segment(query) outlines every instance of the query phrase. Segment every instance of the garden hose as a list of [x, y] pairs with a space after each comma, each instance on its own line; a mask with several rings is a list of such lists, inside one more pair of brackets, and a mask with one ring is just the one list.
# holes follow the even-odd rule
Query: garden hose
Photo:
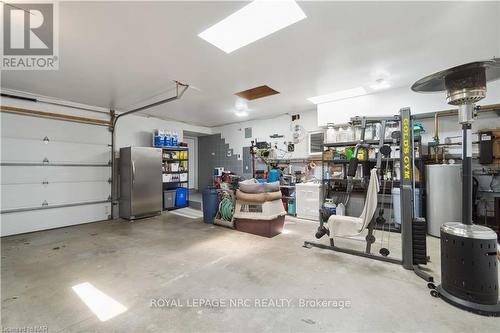
[[232, 218], [234, 211], [234, 207], [233, 202], [230, 196], [226, 195], [223, 195], [223, 197], [220, 202], [219, 207], [219, 212], [220, 216], [223, 220], [230, 221], [232, 220]]

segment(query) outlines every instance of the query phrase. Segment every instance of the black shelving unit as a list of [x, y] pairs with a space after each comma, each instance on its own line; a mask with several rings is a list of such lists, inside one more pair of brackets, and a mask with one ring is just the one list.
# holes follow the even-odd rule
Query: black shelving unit
[[[322, 178], [323, 204], [330, 193], [330, 188], [332, 183], [336, 183], [340, 185], [341, 190], [332, 191], [339, 194], [343, 194], [347, 193], [344, 188], [347, 184], [347, 171], [349, 159], [325, 159], [325, 152], [330, 148], [354, 148], [359, 141], [353, 141], [351, 142], [338, 142], [323, 145], [322, 164]], [[421, 136], [414, 137], [414, 147], [418, 149], [419, 153], [419, 157], [414, 159], [414, 164], [420, 173], [420, 180], [415, 182], [415, 188], [420, 188], [419, 197], [421, 204], [423, 204], [424, 193], [422, 184], [425, 184], [424, 173], [424, 159], [420, 157], [422, 156], [422, 144]], [[328, 168], [331, 164], [342, 165], [343, 178], [325, 178], [325, 167]], [[372, 158], [367, 158], [358, 162], [363, 166], [363, 177], [367, 177], [370, 171], [376, 164], [377, 160]], [[379, 195], [392, 196], [391, 187], [400, 187], [400, 181], [396, 180], [389, 180], [386, 182], [387, 186], [385, 193], [379, 193]], [[360, 186], [362, 179], [353, 179], [354, 188], [351, 193], [365, 193], [366, 189]], [[382, 167], [383, 169], [388, 161], [393, 169], [393, 163], [401, 160], [398, 158], [382, 158]], [[399, 140], [385, 139], [384, 144], [399, 146], [400, 144]], [[389, 224], [389, 230], [393, 232], [400, 232], [400, 228], [394, 223]], [[377, 145], [381, 142], [378, 140], [365, 140], [366, 144]], [[375, 229], [383, 228], [381, 225], [375, 224]], [[390, 204], [390, 200], [385, 200], [386, 205]], [[384, 229], [387, 230], [387, 224]]]
[[[163, 191], [174, 190], [180, 187], [183, 187], [187, 189], [186, 194], [186, 205], [182, 206], [177, 206], [163, 210], [169, 210], [167, 211], [188, 207], [189, 205], [189, 152], [187, 147], [162, 147], [162, 156], [163, 174], [177, 175], [180, 179], [164, 182], [163, 183]], [[175, 153], [179, 154], [181, 152], [185, 153], [187, 158], [166, 158], [165, 155]], [[169, 171], [168, 164], [179, 163], [179, 169], [182, 165], [183, 169], [181, 170], [173, 171]], [[180, 176], [185, 174], [187, 179], [181, 180]], [[163, 206], [165, 208], [165, 202]]]

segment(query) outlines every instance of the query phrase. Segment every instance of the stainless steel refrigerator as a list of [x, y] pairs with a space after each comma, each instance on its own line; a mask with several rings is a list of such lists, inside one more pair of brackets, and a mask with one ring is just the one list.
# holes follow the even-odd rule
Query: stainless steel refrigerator
[[126, 147], [120, 149], [120, 208], [119, 206], [120, 217], [130, 220], [155, 215], [161, 212], [162, 208], [162, 151], [160, 148], [138, 147]]

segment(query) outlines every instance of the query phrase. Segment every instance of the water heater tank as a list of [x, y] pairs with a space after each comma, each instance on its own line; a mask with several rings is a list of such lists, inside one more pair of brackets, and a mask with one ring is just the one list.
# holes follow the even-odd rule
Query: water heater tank
[[462, 218], [461, 214], [462, 210], [462, 194], [461, 171], [461, 165], [455, 164], [436, 164], [436, 165], [426, 165], [426, 215], [429, 234], [436, 237], [440, 237], [440, 228], [444, 223], [451, 222], [460, 222]]

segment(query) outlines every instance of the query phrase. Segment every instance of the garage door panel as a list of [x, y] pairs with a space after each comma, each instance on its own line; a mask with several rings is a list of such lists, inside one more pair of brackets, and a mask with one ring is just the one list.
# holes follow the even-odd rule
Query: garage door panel
[[70, 207], [47, 209], [15, 213], [2, 214], [2, 218], [0, 222], [0, 226], [1, 236], [6, 236], [16, 234], [48, 229], [98, 221], [105, 220], [109, 218], [111, 203], [98, 204]]
[[81, 182], [98, 181], [105, 182], [109, 180], [111, 176], [111, 167], [88, 167], [66, 166], [2, 166], [1, 171], [2, 178], [1, 181], [2, 184], [41, 184], [45, 181], [50, 183], [61, 182]]
[[[1, 161], [2, 165], [1, 176], [1, 211], [1, 234], [6, 235], [35, 231], [108, 219], [111, 203], [96, 204], [91, 202], [108, 201], [111, 193], [111, 187], [108, 181], [111, 177], [111, 169], [109, 165], [111, 154], [111, 134], [108, 127], [1, 112]], [[37, 109], [36, 102], [32, 108]], [[44, 163], [45, 158], [49, 163]]]
[[44, 159], [48, 159], [49, 163], [98, 164], [104, 164], [110, 162], [111, 150], [108, 145], [96, 144], [80, 144], [64, 142], [53, 142], [45, 143], [42, 141], [38, 141], [26, 139], [8, 138], [2, 137], [2, 162], [6, 163], [42, 163]]
[[44, 200], [50, 205], [56, 205], [108, 200], [110, 193], [110, 185], [106, 182], [81, 182], [79, 183], [49, 183], [48, 185], [36, 184], [26, 184], [2, 185], [2, 210], [22, 208], [41, 207]]
[[98, 126], [72, 122], [19, 115], [1, 112], [1, 117], [2, 123], [1, 127], [2, 131], [2, 137], [6, 137], [27, 139], [31, 139], [35, 141], [42, 141], [46, 136], [51, 141], [63, 141], [79, 143], [83, 143], [106, 144], [110, 142], [110, 137], [111, 133], [106, 126]]

